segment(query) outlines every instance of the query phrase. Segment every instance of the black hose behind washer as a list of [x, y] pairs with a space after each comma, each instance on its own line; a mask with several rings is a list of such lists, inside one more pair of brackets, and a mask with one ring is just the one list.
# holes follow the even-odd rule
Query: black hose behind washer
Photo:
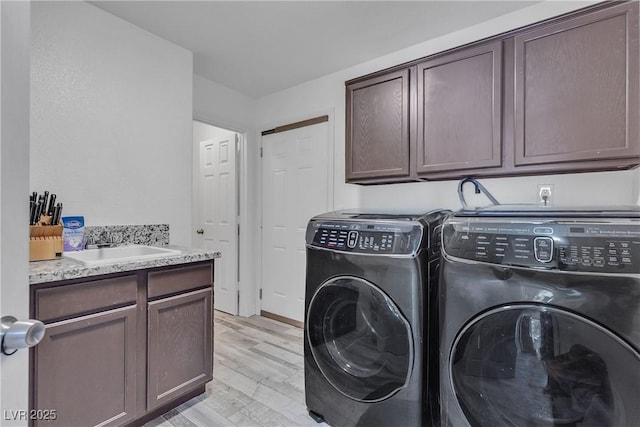
[[468, 206], [465, 199], [463, 192], [463, 185], [468, 182], [474, 183], [475, 189], [475, 194], [483, 193], [494, 205], [501, 205], [486, 188], [475, 179], [470, 177], [466, 178], [462, 179], [459, 183], [457, 191], [462, 207], [466, 209]]

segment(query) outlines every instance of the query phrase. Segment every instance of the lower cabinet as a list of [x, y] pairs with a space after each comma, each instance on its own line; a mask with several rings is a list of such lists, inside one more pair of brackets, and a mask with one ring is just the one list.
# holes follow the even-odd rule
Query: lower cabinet
[[212, 289], [208, 288], [148, 303], [148, 366], [147, 389], [147, 408], [151, 410], [157, 408], [199, 385], [212, 380]]
[[36, 373], [35, 408], [49, 415], [50, 420], [34, 420], [35, 425], [70, 426], [120, 425], [134, 419], [136, 414], [136, 317], [136, 305], [54, 323], [47, 326], [45, 337], [36, 348]]
[[40, 344], [30, 351], [30, 410], [35, 414], [43, 414], [43, 418], [29, 421], [34, 426], [108, 426], [137, 425], [175, 406], [204, 390], [204, 384], [212, 379], [213, 359], [213, 261], [208, 261], [105, 276], [91, 280], [74, 280], [33, 285], [31, 289], [31, 316], [45, 322], [46, 332]]

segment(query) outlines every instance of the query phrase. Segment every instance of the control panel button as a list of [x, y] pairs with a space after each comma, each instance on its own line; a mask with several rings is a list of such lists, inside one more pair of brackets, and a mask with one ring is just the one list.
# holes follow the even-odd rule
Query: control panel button
[[356, 246], [358, 239], [358, 232], [356, 231], [350, 231], [348, 234], [347, 246], [350, 248], [354, 248]]
[[536, 260], [540, 262], [547, 263], [552, 261], [553, 255], [553, 239], [549, 237], [536, 237], [534, 240], [534, 251]]
[[553, 234], [553, 228], [549, 227], [535, 227], [534, 226], [533, 231], [535, 234], [544, 234], [549, 235]]

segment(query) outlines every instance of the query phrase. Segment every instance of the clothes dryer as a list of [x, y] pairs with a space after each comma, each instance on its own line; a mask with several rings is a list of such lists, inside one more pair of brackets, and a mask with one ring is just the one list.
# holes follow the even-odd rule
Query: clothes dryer
[[428, 426], [437, 411], [431, 411], [431, 401], [437, 393], [437, 386], [429, 368], [433, 364], [436, 324], [430, 323], [431, 313], [436, 304], [435, 292], [438, 275], [441, 224], [448, 211], [434, 211], [422, 214], [414, 214], [353, 211], [339, 211], [317, 216], [309, 222], [306, 236], [307, 242], [306, 307], [304, 346], [306, 403], [311, 416], [334, 426]]

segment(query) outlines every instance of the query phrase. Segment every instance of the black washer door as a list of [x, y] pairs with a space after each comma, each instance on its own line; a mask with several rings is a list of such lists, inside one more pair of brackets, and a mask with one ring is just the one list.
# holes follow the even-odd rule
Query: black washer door
[[459, 334], [452, 348], [450, 370], [454, 390], [459, 403], [471, 425], [491, 427], [502, 426], [585, 426], [611, 427], [636, 425], [640, 420], [640, 357], [637, 351], [605, 328], [581, 316], [548, 306], [524, 305], [504, 307], [485, 313], [471, 321]]
[[376, 402], [388, 398], [406, 385], [410, 377], [413, 360], [413, 343], [410, 325], [390, 298], [376, 286], [369, 282], [359, 278], [348, 276], [343, 276], [329, 280], [320, 286], [310, 301], [306, 326], [309, 345], [314, 359], [323, 375], [338, 391], [355, 400], [363, 402]]

